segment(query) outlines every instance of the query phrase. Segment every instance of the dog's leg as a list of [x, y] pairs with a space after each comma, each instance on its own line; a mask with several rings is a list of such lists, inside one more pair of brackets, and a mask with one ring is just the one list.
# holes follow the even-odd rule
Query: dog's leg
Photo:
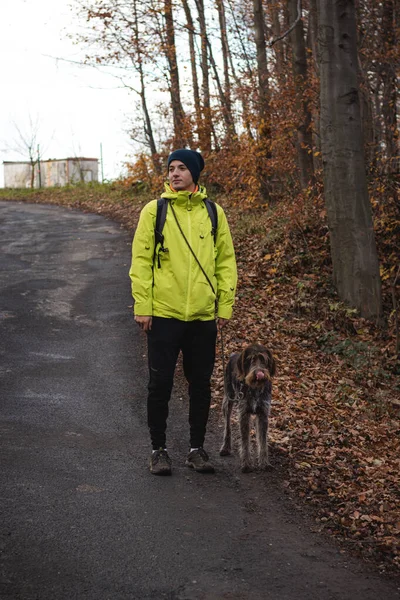
[[226, 456], [231, 454], [231, 416], [233, 404], [225, 394], [222, 409], [223, 409], [224, 425], [224, 432], [223, 443], [220, 449], [220, 456]]
[[256, 430], [258, 453], [258, 462], [260, 469], [264, 470], [268, 470], [272, 468], [269, 462], [268, 455], [268, 421], [269, 413], [268, 415], [268, 409], [259, 412], [256, 417]]
[[241, 468], [242, 472], [251, 472], [252, 470], [250, 448], [250, 414], [245, 410], [241, 410], [239, 413], [240, 441], [239, 451], [241, 464]]

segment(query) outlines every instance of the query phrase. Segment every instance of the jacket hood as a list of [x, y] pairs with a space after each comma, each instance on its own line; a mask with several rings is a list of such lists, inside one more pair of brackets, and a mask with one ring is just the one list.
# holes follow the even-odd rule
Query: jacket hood
[[199, 185], [199, 189], [195, 192], [191, 192], [186, 190], [182, 191], [177, 191], [173, 190], [168, 182], [165, 182], [165, 191], [161, 195], [162, 198], [167, 198], [170, 200], [175, 200], [178, 204], [182, 205], [186, 205], [197, 204], [204, 200], [207, 196], [207, 192], [205, 187]]

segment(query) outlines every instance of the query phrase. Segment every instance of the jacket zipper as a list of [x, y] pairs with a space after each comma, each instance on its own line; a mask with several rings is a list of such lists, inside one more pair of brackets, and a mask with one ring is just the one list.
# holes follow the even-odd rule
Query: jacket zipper
[[[191, 288], [191, 282], [192, 260], [192, 255], [190, 251], [189, 253], [188, 278], [187, 293], [186, 311], [185, 320], [188, 320], [190, 302]], [[190, 215], [191, 211], [187, 209], [188, 221], [188, 240], [191, 246], [192, 245], [191, 230], [191, 219]], [[190, 204], [192, 194], [189, 194], [189, 202]]]

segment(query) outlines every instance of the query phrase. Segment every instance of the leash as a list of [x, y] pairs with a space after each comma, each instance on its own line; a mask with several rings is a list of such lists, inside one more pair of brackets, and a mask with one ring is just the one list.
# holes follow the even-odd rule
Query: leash
[[225, 361], [224, 342], [223, 329], [222, 327], [220, 331], [221, 347], [222, 361], [223, 373], [224, 385], [225, 383]]

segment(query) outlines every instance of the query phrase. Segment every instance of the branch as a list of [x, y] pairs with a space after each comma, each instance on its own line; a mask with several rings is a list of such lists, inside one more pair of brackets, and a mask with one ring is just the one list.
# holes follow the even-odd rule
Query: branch
[[[96, 70], [101, 73], [118, 80], [121, 82], [122, 86], [114, 87], [110, 88], [104, 87], [87, 85], [88, 89], [103, 89], [107, 90], [112, 89], [119, 89], [126, 88], [134, 92], [140, 96], [140, 92], [128, 84], [124, 81], [123, 76], [118, 75], [108, 71], [105, 69], [118, 69], [127, 72], [127, 65], [119, 66], [115, 64], [97, 64], [86, 62], [72, 60], [50, 55], [43, 54], [41, 55], [55, 60], [77, 65], [81, 67], [91, 68]], [[133, 59], [130, 55], [128, 58], [130, 59], [133, 65], [135, 70], [137, 70]], [[152, 74], [154, 77], [156, 76]]]
[[79, 60], [68, 59], [52, 55], [44, 54], [40, 55], [54, 60], [57, 62], [65, 62], [71, 64], [77, 65], [81, 67], [85, 67], [92, 68], [103, 73], [102, 68], [113, 68], [122, 70], [126, 70], [126, 66], [119, 66], [116, 64], [109, 64], [111, 65], [103, 64], [96, 64]]
[[271, 48], [276, 42], [280, 41], [288, 35], [296, 26], [301, 19], [302, 17], [302, 13], [301, 0], [298, 0], [297, 7], [297, 17], [293, 24], [291, 25], [289, 29], [280, 36], [276, 38], [271, 40], [267, 45]]

